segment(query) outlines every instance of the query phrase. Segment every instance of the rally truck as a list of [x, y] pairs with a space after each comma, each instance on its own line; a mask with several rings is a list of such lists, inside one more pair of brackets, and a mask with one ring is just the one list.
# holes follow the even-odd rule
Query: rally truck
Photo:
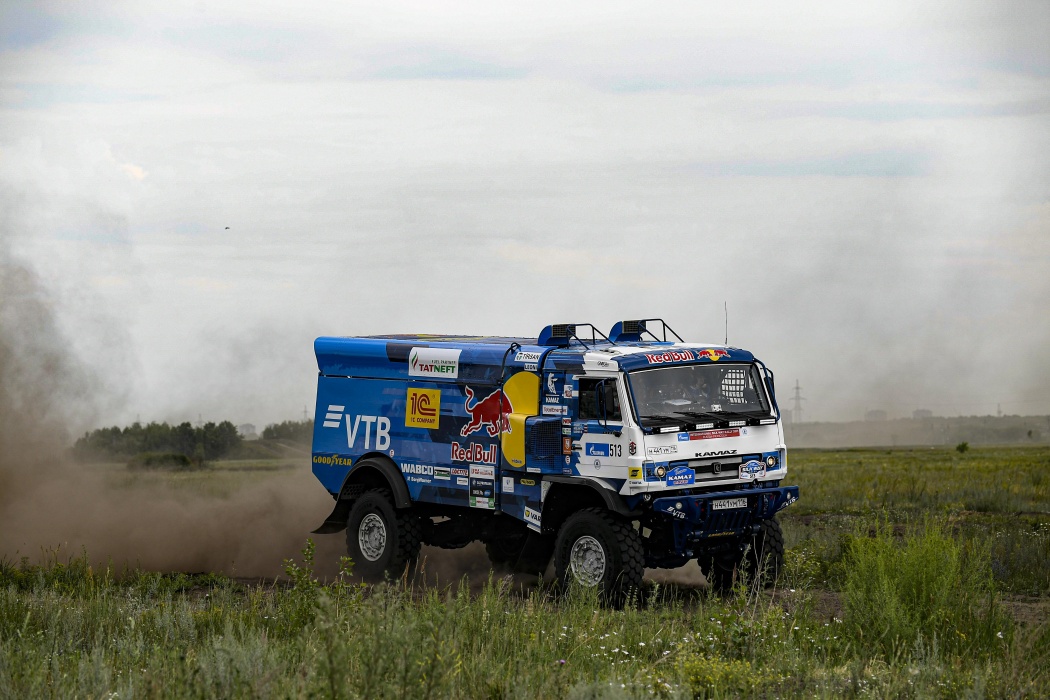
[[616, 605], [640, 587], [644, 568], [677, 568], [696, 558], [712, 587], [723, 590], [745, 573], [752, 582], [775, 575], [783, 557], [783, 538], [776, 514], [798, 498], [798, 487], [784, 485], [787, 454], [771, 371], [748, 351], [726, 345], [687, 343], [661, 319], [618, 321], [607, 336], [590, 324], [550, 324], [534, 338], [409, 335], [317, 338], [314, 345], [319, 372], [312, 451], [312, 471], [335, 500], [334, 509], [316, 533], [346, 532], [347, 549], [357, 573], [369, 581], [411, 573], [422, 544], [457, 549], [480, 539], [494, 565], [542, 575], [553, 556], [556, 579], [598, 589], [604, 599]]

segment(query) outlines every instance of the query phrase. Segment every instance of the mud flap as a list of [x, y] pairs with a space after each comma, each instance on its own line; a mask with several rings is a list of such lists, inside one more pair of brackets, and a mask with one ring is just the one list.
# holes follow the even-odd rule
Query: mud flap
[[349, 513], [353, 502], [349, 499], [342, 499], [337, 501], [334, 509], [321, 526], [311, 532], [313, 534], [333, 534], [346, 529]]

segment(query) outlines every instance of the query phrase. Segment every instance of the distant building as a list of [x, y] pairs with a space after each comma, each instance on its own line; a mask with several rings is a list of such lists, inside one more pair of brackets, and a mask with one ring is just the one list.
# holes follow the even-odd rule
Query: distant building
[[246, 424], [248, 423], [237, 426], [238, 434], [244, 439], [250, 440], [259, 439], [254, 424]]
[[871, 422], [882, 421], [887, 420], [887, 414], [885, 410], [868, 410], [865, 415], [865, 421]]
[[933, 414], [931, 410], [925, 409], [917, 409], [913, 411], [913, 419], [923, 419], [932, 418]]

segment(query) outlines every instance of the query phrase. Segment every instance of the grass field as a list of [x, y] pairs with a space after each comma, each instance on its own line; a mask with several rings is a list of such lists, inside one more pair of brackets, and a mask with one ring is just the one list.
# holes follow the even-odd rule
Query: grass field
[[[729, 597], [713, 596], [704, 587], [651, 583], [625, 611], [604, 610], [581, 591], [558, 595], [542, 583], [525, 585], [493, 575], [483, 584], [437, 588], [393, 584], [366, 589], [344, 578], [322, 584], [314, 578], [311, 545], [288, 567], [286, 580], [268, 583], [236, 581], [213, 575], [164, 574], [91, 567], [86, 558], [56, 558], [42, 566], [7, 561], [0, 568], [0, 697], [86, 697], [575, 698], [664, 697], [1045, 697], [1050, 695], [1050, 448], [981, 448], [959, 453], [951, 449], [802, 451], [792, 452], [789, 474], [802, 490], [802, 499], [781, 515], [789, 546], [787, 570], [775, 589], [756, 594], [742, 587]], [[288, 463], [250, 462], [186, 474], [126, 474], [116, 467], [104, 467], [114, 488], [152, 478], [183, 492], [222, 496], [243, 480], [287, 469]]]

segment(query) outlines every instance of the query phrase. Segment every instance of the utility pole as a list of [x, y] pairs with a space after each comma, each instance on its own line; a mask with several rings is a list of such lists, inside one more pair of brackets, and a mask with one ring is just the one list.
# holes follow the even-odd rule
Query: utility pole
[[798, 379], [796, 379], [796, 384], [794, 388], [792, 418], [792, 423], [797, 423], [801, 422], [802, 412], [802, 407], [801, 402], [807, 399], [801, 396], [801, 390]]

